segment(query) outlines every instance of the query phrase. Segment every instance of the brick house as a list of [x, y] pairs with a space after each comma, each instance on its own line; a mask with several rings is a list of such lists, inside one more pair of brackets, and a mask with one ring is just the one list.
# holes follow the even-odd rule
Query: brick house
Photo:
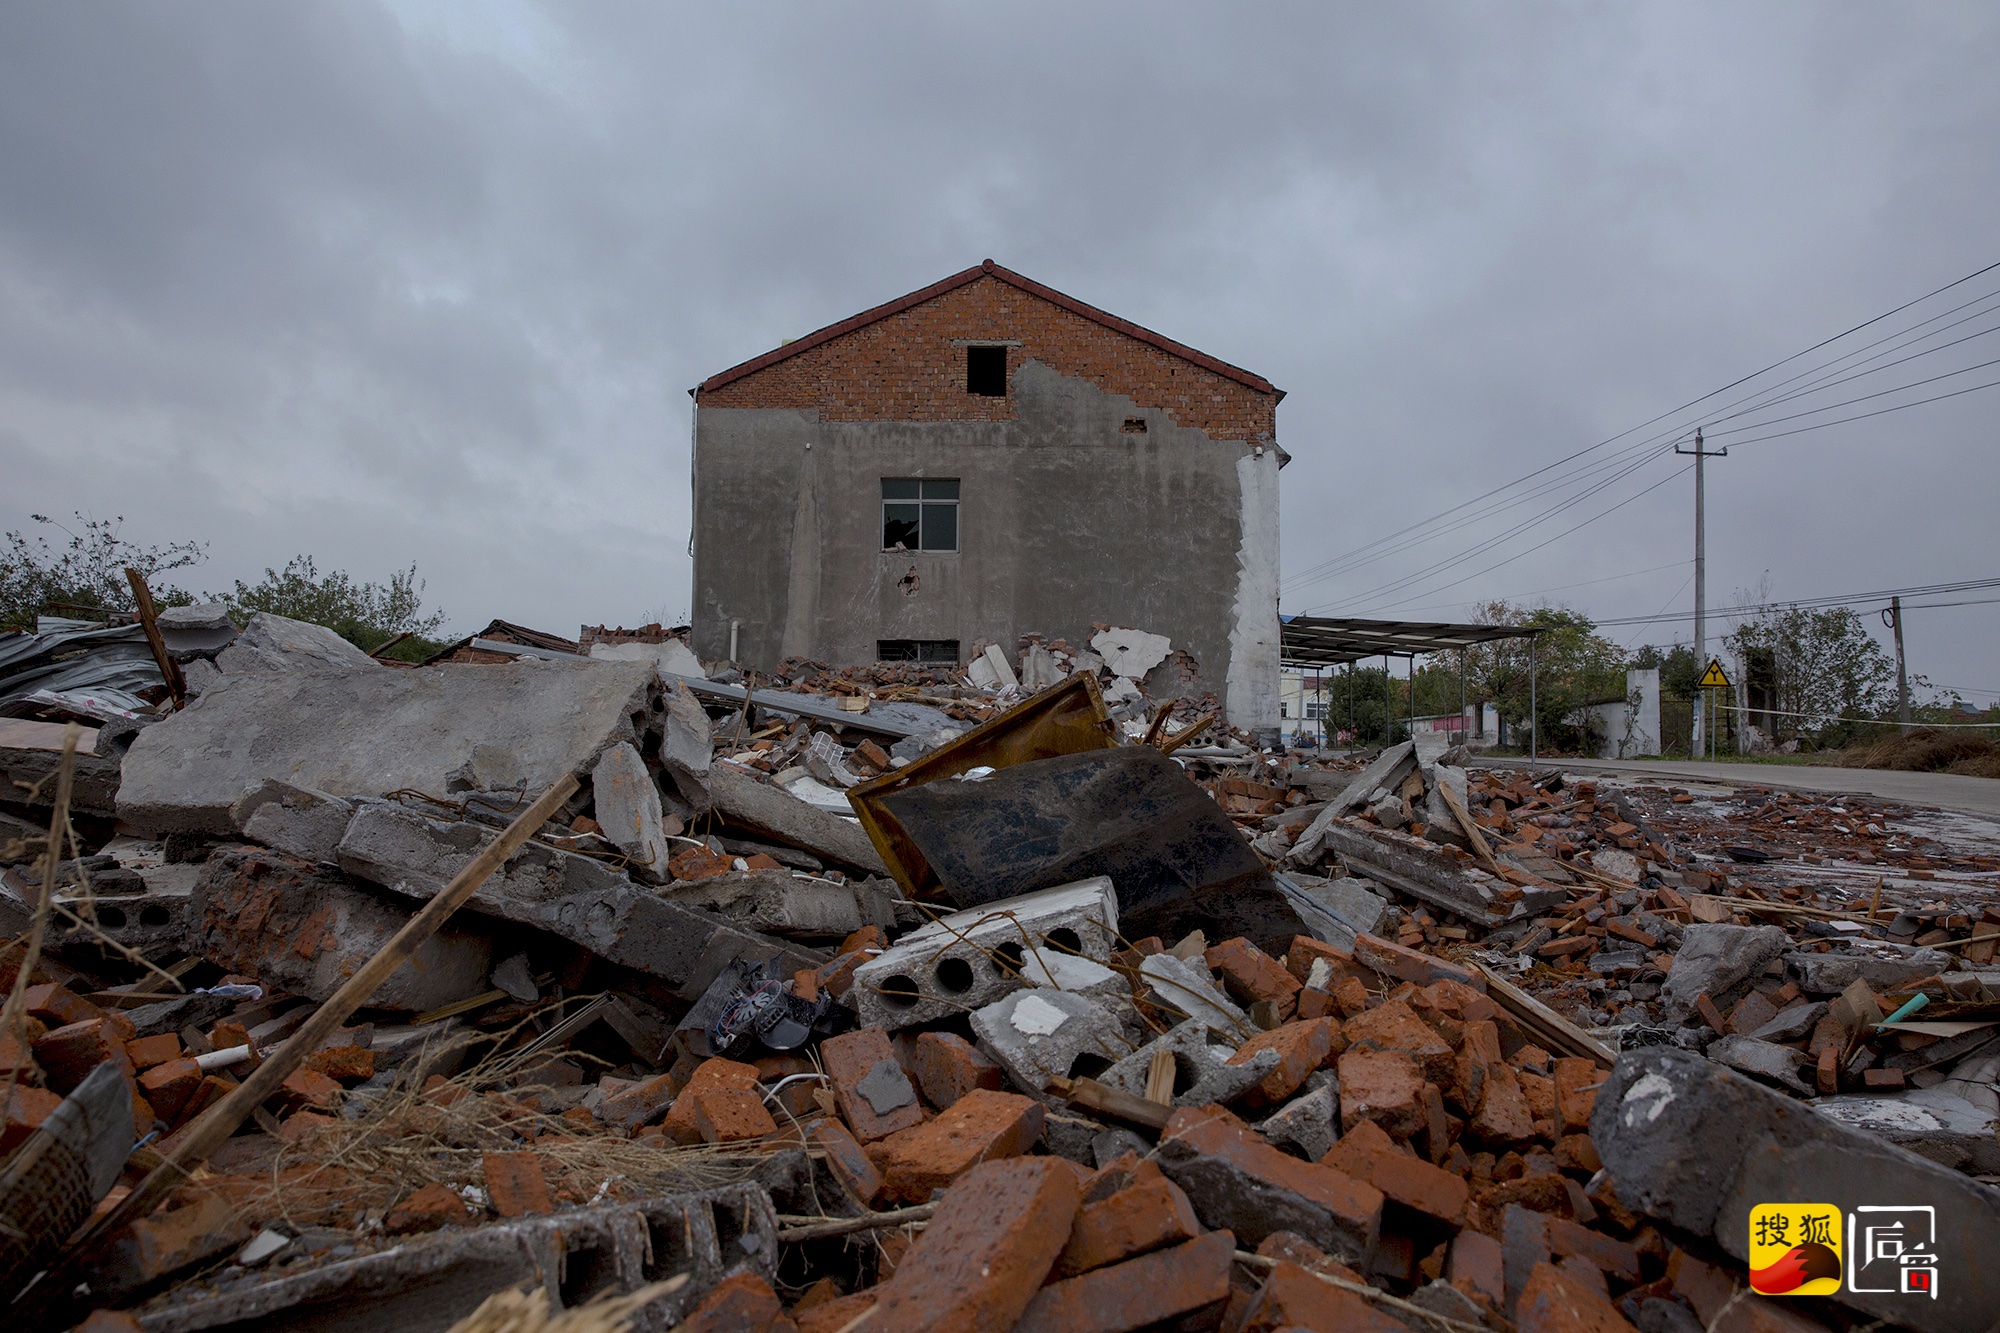
[[1192, 654], [1238, 726], [1278, 725], [1278, 471], [1275, 412], [1283, 393], [1261, 378], [1046, 287], [989, 261], [713, 375], [694, 390], [694, 650], [767, 670], [789, 655], [847, 664], [879, 659], [958, 660], [982, 637], [1012, 652], [1024, 632], [1084, 642], [1099, 621], [1163, 633]]

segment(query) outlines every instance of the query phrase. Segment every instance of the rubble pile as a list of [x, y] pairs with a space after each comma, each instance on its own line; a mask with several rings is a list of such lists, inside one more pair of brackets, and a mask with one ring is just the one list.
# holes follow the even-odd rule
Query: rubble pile
[[[1973, 1257], [2000, 1240], [2000, 1051], [2000, 863], [1891, 806], [1751, 789], [1675, 790], [1488, 770], [1429, 736], [1359, 761], [1261, 751], [1214, 723], [1184, 654], [1137, 630], [977, 653], [971, 666], [787, 664], [772, 678], [696, 663], [670, 634], [587, 632], [589, 656], [473, 638], [480, 657], [393, 670], [271, 616], [187, 661], [189, 705], [88, 731], [68, 766], [57, 722], [0, 723], [0, 913], [15, 939], [0, 957], [21, 1021], [3, 1040], [8, 1076], [0, 1214], [59, 1218], [0, 1254], [0, 1274], [53, 1328], [452, 1327], [494, 1293], [529, 1286], [562, 1308], [647, 1290], [634, 1326], [664, 1329], [1593, 1329], [1962, 1327], [1993, 1293]], [[1953, 1191], [1955, 1288], [1924, 1312], [1842, 1296], [1770, 1304], [1745, 1286], [1741, 1199], [1828, 1197], [1843, 1174]], [[256, 1070], [281, 1083], [137, 1217], [115, 1212], [213, 1125]], [[444, 898], [471, 894], [335, 1026], [326, 1014]], [[532, 806], [518, 852], [481, 857]], [[1789, 1144], [1782, 1189], [1754, 1148]]]

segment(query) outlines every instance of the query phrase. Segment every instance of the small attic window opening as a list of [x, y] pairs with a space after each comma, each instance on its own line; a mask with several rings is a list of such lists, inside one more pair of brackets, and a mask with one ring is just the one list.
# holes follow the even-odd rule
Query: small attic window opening
[[1003, 345], [971, 345], [966, 347], [966, 391], [974, 395], [1005, 398], [1007, 394], [1007, 348]]
[[1144, 418], [1136, 417], [1129, 417], [1124, 419], [1121, 428], [1122, 433], [1130, 435], [1142, 435], [1147, 433], [1147, 424]]

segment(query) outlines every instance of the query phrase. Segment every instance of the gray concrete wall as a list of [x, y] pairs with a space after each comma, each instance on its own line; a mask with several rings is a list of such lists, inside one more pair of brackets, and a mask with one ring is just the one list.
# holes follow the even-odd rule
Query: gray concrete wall
[[[728, 656], [731, 620], [739, 621], [737, 657], [764, 670], [791, 654], [847, 665], [874, 660], [877, 639], [994, 639], [1012, 654], [1019, 635], [1033, 630], [1081, 644], [1095, 621], [1165, 633], [1192, 654], [1238, 725], [1277, 725], [1277, 451], [1177, 427], [1166, 416], [1030, 360], [1012, 378], [1017, 419], [1007, 422], [824, 422], [811, 410], [696, 408], [693, 645], [703, 659]], [[881, 552], [881, 477], [960, 478], [960, 552]], [[1128, 416], [1148, 421], [1143, 436], [1120, 430]]]

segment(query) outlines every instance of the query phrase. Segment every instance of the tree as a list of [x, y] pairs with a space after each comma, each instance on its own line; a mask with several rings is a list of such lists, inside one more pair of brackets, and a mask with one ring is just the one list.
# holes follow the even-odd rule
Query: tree
[[1766, 605], [1724, 638], [1740, 661], [1761, 650], [1773, 654], [1779, 710], [1804, 716], [1794, 718], [1803, 737], [1824, 748], [1846, 743], [1857, 729], [1856, 723], [1875, 720], [1894, 706], [1896, 698], [1894, 661], [1871, 635], [1858, 611], [1845, 606], [1820, 609]]
[[1693, 701], [1705, 665], [1697, 659], [1691, 646], [1686, 644], [1674, 644], [1663, 650], [1652, 645], [1643, 646], [1633, 655], [1631, 666], [1638, 669], [1660, 669], [1662, 697]]
[[155, 604], [163, 606], [192, 604], [193, 595], [158, 578], [164, 572], [193, 566], [205, 559], [205, 543], [189, 542], [144, 546], [125, 540], [120, 529], [125, 519], [95, 520], [76, 514], [83, 531], [72, 531], [46, 515], [32, 515], [33, 521], [68, 534], [68, 543], [53, 545], [45, 534], [31, 538], [20, 531], [8, 531], [0, 558], [0, 627], [33, 631], [38, 614], [51, 614], [84, 619], [108, 619], [112, 614], [134, 612], [134, 597], [124, 571], [129, 565], [147, 579]]
[[423, 615], [423, 582], [418, 579], [414, 562], [408, 569], [392, 573], [387, 585], [357, 581], [341, 570], [320, 576], [310, 555], [295, 556], [281, 572], [267, 568], [263, 580], [253, 586], [237, 580], [234, 593], [213, 596], [227, 605], [232, 618], [243, 624], [256, 612], [267, 612], [329, 628], [368, 653], [402, 633], [412, 635], [389, 653], [403, 660], [419, 660], [441, 646], [431, 637], [447, 620], [443, 609]]
[[1617, 644], [1595, 633], [1594, 621], [1566, 607], [1523, 608], [1495, 600], [1475, 610], [1474, 623], [1543, 628], [1533, 648], [1533, 673], [1527, 639], [1504, 640], [1467, 649], [1467, 687], [1470, 698], [1495, 704], [1502, 721], [1512, 730], [1529, 719], [1532, 692], [1537, 729], [1543, 749], [1576, 749], [1584, 744], [1583, 731], [1565, 720], [1575, 709], [1592, 702], [1625, 697], [1624, 652]]

